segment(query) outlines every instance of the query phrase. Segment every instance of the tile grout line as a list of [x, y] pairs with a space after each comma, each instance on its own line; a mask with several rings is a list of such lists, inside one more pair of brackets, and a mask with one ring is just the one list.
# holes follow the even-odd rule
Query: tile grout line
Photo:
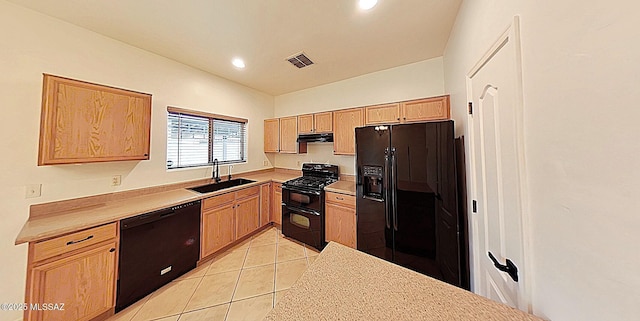
[[228, 304], [227, 311], [226, 311], [224, 320], [226, 321], [228, 317], [231, 305], [232, 305], [234, 296], [238, 286], [240, 278], [244, 269], [244, 266], [246, 262], [248, 255], [248, 253], [251, 247], [251, 244], [253, 240], [253, 236], [252, 236], [249, 242], [249, 246], [247, 247], [240, 271], [233, 290], [232, 295]]

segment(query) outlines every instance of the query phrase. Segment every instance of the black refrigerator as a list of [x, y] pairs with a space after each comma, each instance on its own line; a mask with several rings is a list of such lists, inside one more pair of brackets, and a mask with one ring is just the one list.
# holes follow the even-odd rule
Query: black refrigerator
[[433, 122], [356, 128], [357, 200], [357, 249], [362, 251], [457, 286], [461, 286], [459, 216], [458, 218], [454, 132], [453, 121]]

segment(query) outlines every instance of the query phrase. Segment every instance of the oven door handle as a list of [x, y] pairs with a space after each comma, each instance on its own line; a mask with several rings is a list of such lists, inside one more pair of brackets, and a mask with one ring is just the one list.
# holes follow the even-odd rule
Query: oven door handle
[[282, 188], [283, 189], [296, 192], [298, 193], [305, 194], [321, 195], [321, 192], [319, 191], [304, 190], [283, 185]]
[[301, 212], [303, 213], [317, 216], [321, 216], [322, 215], [318, 212], [311, 210], [303, 209], [294, 207], [286, 206], [285, 204], [286, 209], [293, 212]]

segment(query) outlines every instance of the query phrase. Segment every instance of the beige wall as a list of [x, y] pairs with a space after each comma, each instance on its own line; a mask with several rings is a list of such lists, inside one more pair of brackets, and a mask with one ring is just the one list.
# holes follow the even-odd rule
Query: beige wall
[[640, 311], [640, 257], [638, 253], [640, 218], [638, 214], [640, 189], [638, 129], [637, 121], [640, 117], [638, 84], [640, 48], [637, 13], [640, 7], [636, 2], [584, 1], [571, 0], [551, 1], [474, 0], [463, 2], [444, 56], [445, 89], [452, 94], [453, 114], [458, 134], [466, 133], [466, 74], [518, 14], [521, 18], [523, 61], [525, 160], [527, 171], [531, 221], [528, 259], [532, 264], [527, 272], [532, 280], [532, 303], [535, 314], [553, 320], [636, 320]]
[[[135, 48], [49, 17], [0, 1], [0, 38], [2, 42], [0, 53], [0, 104], [4, 121], [0, 129], [1, 135], [0, 148], [3, 152], [0, 191], [1, 216], [0, 233], [0, 302], [23, 302], [27, 245], [14, 246], [14, 240], [27, 217], [30, 204], [196, 179], [211, 175], [211, 168], [166, 171], [166, 106], [170, 105], [206, 111], [249, 119], [249, 163], [233, 168], [237, 172], [264, 168], [262, 162], [265, 157], [262, 151], [263, 119], [273, 117], [273, 97]], [[49, 73], [153, 94], [151, 160], [77, 165], [37, 166], [37, 157], [42, 81], [42, 73]], [[25, 199], [25, 184], [42, 184], [42, 198]], [[0, 311], [0, 320], [14, 320], [21, 317], [21, 313]], [[122, 186], [110, 187], [111, 175], [122, 175]]]
[[[435, 96], [444, 94], [443, 69], [442, 57], [440, 57], [368, 74], [337, 82], [275, 97], [275, 117], [294, 115], [369, 105]], [[278, 154], [273, 157], [276, 167], [299, 169], [300, 163], [313, 161], [340, 165], [340, 173], [355, 174], [354, 156], [333, 156], [332, 143], [310, 143], [308, 147], [308, 153], [299, 155], [285, 154]]]

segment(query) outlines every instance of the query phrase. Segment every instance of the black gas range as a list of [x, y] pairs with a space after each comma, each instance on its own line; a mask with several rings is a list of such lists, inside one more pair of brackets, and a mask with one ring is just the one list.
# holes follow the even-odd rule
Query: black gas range
[[287, 181], [282, 184], [282, 231], [285, 236], [292, 238], [312, 246], [317, 249], [322, 250], [325, 244], [324, 187], [337, 181], [339, 177], [339, 171], [336, 165], [310, 163], [304, 163], [302, 167], [303, 176]]

